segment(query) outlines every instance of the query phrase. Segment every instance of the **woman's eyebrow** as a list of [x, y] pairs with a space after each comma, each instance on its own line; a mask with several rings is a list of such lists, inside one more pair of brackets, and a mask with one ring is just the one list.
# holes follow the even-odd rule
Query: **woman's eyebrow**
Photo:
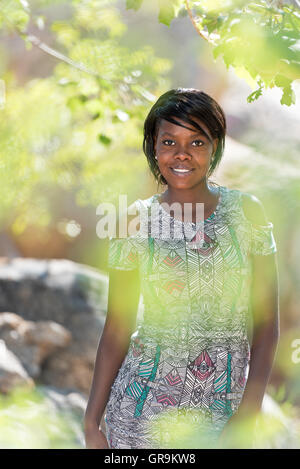
[[[200, 131], [195, 131], [194, 134], [197, 135], [201, 135], [208, 138], [208, 136], [204, 133]], [[176, 138], [176, 134], [173, 134], [169, 132], [166, 131], [161, 134], [162, 136], [165, 135], [175, 136]]]

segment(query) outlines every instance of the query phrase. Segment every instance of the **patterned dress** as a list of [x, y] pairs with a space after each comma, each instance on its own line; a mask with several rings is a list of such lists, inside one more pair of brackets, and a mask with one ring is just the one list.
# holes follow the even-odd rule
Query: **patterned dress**
[[[273, 233], [273, 225], [270, 221], [265, 225], [254, 225], [245, 217], [242, 206], [242, 191], [219, 186], [219, 199], [215, 212], [202, 223], [185, 222], [171, 216], [158, 201], [159, 193], [144, 200], [139, 199], [133, 204], [148, 216], [137, 233], [126, 238], [109, 238], [108, 266], [117, 269], [130, 270], [139, 267], [141, 291], [143, 302], [143, 317], [138, 318], [136, 331], [131, 337], [128, 352], [113, 383], [106, 409], [105, 419], [108, 442], [111, 448], [182, 448], [213, 447], [227, 421], [238, 409], [246, 384], [249, 365], [252, 330], [252, 320], [250, 296], [251, 274], [251, 255], [267, 255], [277, 251]], [[167, 236], [161, 227], [170, 226], [170, 231]]]

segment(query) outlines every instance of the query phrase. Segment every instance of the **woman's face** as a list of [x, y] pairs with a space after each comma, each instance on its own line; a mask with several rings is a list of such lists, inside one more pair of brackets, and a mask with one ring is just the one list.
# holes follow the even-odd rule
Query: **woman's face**
[[191, 116], [191, 119], [197, 122], [204, 130], [209, 135], [210, 139], [198, 130], [186, 122], [174, 117], [179, 122], [194, 130], [190, 130], [162, 119], [155, 142], [154, 147], [158, 165], [161, 173], [167, 182], [169, 187], [184, 189], [190, 189], [196, 186], [205, 179], [208, 172], [212, 156], [216, 150], [218, 143], [218, 139], [213, 140], [209, 131], [205, 124], [197, 118]]

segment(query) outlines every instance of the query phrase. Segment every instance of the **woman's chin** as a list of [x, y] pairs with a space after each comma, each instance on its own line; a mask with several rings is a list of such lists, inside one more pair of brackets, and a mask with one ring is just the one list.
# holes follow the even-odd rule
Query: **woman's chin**
[[200, 186], [205, 180], [205, 175], [202, 179], [198, 180], [186, 180], [182, 179], [180, 180], [179, 178], [174, 180], [174, 178], [167, 178], [164, 176], [165, 179], [169, 188], [178, 189], [186, 189], [186, 190], [194, 188], [196, 186]]

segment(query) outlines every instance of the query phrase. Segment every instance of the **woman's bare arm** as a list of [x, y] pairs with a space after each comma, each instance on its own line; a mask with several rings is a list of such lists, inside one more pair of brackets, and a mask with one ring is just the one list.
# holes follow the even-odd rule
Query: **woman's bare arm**
[[[265, 391], [267, 386], [274, 360], [279, 337], [279, 299], [277, 253], [266, 255], [256, 255], [252, 257], [252, 274], [251, 297], [251, 305], [253, 320], [253, 333], [249, 371], [247, 383], [242, 402], [239, 409], [239, 413], [257, 413], [260, 411]], [[267, 225], [267, 220], [263, 207], [259, 200], [250, 196], [244, 200], [244, 211], [248, 219], [257, 225]]]
[[90, 393], [84, 419], [85, 431], [87, 433], [98, 428], [105, 409], [113, 382], [128, 350], [131, 336], [134, 330], [140, 294], [139, 275], [138, 269], [127, 271], [111, 269], [109, 275], [108, 310], [105, 325], [98, 346], [95, 362], [94, 371]]
[[[224, 428], [222, 437], [226, 447], [247, 447], [253, 443], [253, 434], [255, 427], [256, 418], [259, 413], [270, 376], [275, 357], [279, 336], [279, 309], [278, 286], [278, 273], [277, 258], [276, 253], [267, 255], [252, 255], [252, 275], [251, 294], [250, 298], [253, 322], [253, 328], [250, 363], [248, 377], [242, 400], [237, 412], [229, 421]], [[259, 202], [251, 197], [244, 200], [244, 211], [247, 218], [256, 225], [266, 225], [267, 221], [263, 208]]]
[[279, 318], [277, 268], [277, 261], [276, 254], [272, 254], [265, 256], [254, 256], [253, 265], [252, 300], [253, 322], [253, 337], [251, 349], [251, 354], [248, 378], [241, 405], [240, 404], [239, 413], [255, 414], [259, 413], [272, 368], [279, 338]]

